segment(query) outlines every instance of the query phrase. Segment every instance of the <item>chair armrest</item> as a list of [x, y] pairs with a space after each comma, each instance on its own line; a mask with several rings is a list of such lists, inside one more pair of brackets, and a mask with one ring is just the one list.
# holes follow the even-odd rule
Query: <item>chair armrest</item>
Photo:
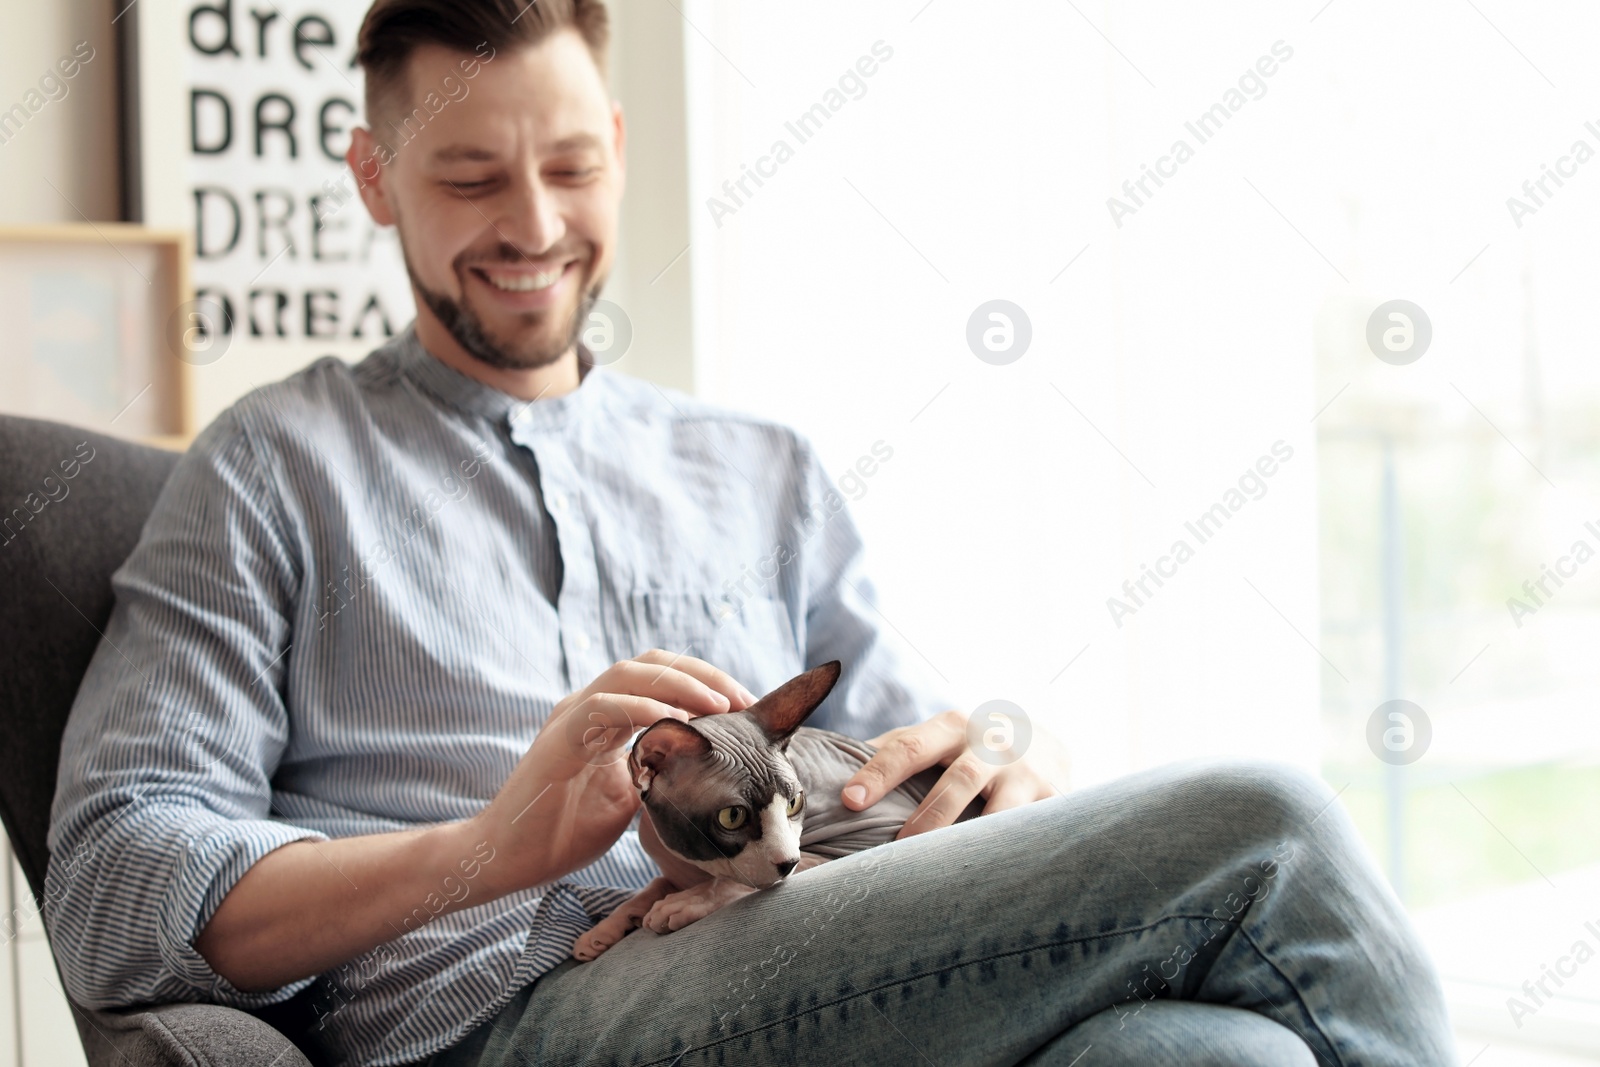
[[207, 1004], [178, 1004], [114, 1011], [85, 1009], [72, 1005], [89, 1067], [312, 1067], [311, 1062], [283, 1033], [250, 1014], [229, 1007]]

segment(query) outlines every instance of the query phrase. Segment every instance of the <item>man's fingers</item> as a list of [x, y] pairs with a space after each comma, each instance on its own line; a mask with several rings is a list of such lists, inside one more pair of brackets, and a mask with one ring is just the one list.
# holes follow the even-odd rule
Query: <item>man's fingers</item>
[[664, 718], [674, 718], [684, 722], [691, 714], [676, 706], [650, 697], [624, 693], [597, 693], [580, 702], [576, 710], [588, 721], [600, 727], [633, 730], [643, 729]]
[[969, 754], [963, 755], [952, 762], [927, 796], [897, 834], [897, 839], [902, 839], [952, 824], [974, 797], [978, 796], [998, 773], [998, 769]]
[[732, 710], [743, 710], [756, 702], [758, 698], [741, 684], [725, 672], [704, 660], [685, 654], [654, 648], [627, 662], [644, 665], [657, 675], [663, 668], [686, 675], [699, 683], [712, 693], [724, 697], [728, 702], [727, 708], [717, 707], [711, 711]]
[[570, 752], [581, 754], [587, 763], [599, 765], [624, 759], [623, 746], [631, 735], [668, 716], [678, 719], [744, 709], [757, 699], [726, 673], [699, 658], [652, 648], [636, 658], [615, 663], [595, 679], [564, 712], [560, 724]]
[[[742, 705], [741, 691], [731, 678], [700, 660], [653, 649], [640, 657], [615, 663], [589, 684], [586, 691], [590, 695], [616, 694], [646, 697], [667, 703], [693, 714], [713, 714], [727, 711]], [[716, 682], [732, 692], [732, 696], [709, 683]]]
[[984, 815], [1021, 806], [1056, 795], [1057, 791], [1040, 776], [1024, 767], [1015, 765], [1004, 769], [995, 777], [994, 783], [983, 810]]
[[853, 775], [843, 788], [841, 796], [847, 808], [858, 811], [877, 803], [889, 791], [917, 773], [953, 757], [965, 749], [965, 732], [955, 726], [943, 716], [885, 734], [876, 754]]
[[688, 713], [669, 704], [651, 698], [627, 694], [600, 693], [591, 695], [572, 707], [559, 725], [570, 752], [581, 756], [585, 762], [596, 765], [612, 763], [625, 757], [624, 746], [633, 734], [664, 718], [688, 719]]

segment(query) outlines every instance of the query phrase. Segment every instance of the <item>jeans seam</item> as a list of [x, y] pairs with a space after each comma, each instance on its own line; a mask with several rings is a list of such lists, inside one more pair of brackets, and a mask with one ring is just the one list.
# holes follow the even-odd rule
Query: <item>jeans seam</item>
[[[741, 1037], [749, 1037], [809, 1014], [899, 985], [922, 980], [935, 976], [1006, 958], [1048, 949], [1081, 944], [1148, 931], [1173, 920], [1191, 921], [1210, 917], [1183, 915], [1165, 915], [1147, 924], [1083, 937], [1047, 942], [1028, 948], [1007, 951], [977, 958], [951, 966], [929, 970], [828, 1001], [740, 1033], [730, 1035], [698, 1046], [691, 1044], [670, 1058], [663, 1057], [649, 1062], [643, 1067], [655, 1067], [660, 1064], [674, 1065], [691, 1052], [702, 1052]], [[1233, 926], [1243, 929], [1236, 921]]]
[[1303, 1012], [1311, 1027], [1318, 1035], [1334, 1057], [1335, 1067], [1346, 1067], [1346, 1062], [1340, 1053], [1336, 1044], [1322, 1028], [1298, 987], [1268, 955], [1241, 922], [1238, 926], [1238, 932], [1265, 965], [1271, 969], [1291, 992], [1296, 1002]]

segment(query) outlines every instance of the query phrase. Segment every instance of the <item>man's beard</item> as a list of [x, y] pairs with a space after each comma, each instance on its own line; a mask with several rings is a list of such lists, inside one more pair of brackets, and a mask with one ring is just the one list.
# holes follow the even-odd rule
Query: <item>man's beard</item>
[[[572, 317], [555, 342], [522, 352], [512, 351], [503, 343], [490, 335], [479, 317], [464, 301], [458, 302], [445, 294], [431, 290], [423, 284], [406, 255], [405, 264], [411, 282], [429, 309], [461, 347], [472, 357], [489, 366], [504, 370], [530, 370], [550, 365], [579, 343], [584, 327], [604, 285], [603, 277], [581, 293]], [[524, 320], [559, 314], [559, 308], [543, 312], [524, 314]], [[457, 266], [455, 271], [465, 293], [466, 285], [465, 272]]]

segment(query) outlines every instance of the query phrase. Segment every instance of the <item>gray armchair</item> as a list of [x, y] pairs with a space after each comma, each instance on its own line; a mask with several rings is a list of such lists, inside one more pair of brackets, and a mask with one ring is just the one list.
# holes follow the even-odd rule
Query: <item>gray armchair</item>
[[[0, 749], [0, 815], [36, 904], [44, 900], [49, 814], [54, 793], [60, 741], [74, 697], [113, 606], [110, 576], [133, 549], [148, 514], [178, 455], [51, 422], [0, 416], [0, 587], [7, 601], [0, 622], [0, 709], [7, 741]], [[253, 1013], [206, 1004], [153, 1005], [121, 1011], [90, 1010], [71, 1004], [90, 1067], [241, 1065], [307, 1067], [327, 1062], [311, 1037], [309, 995]], [[42, 483], [86, 439], [96, 454], [69, 482]]]

